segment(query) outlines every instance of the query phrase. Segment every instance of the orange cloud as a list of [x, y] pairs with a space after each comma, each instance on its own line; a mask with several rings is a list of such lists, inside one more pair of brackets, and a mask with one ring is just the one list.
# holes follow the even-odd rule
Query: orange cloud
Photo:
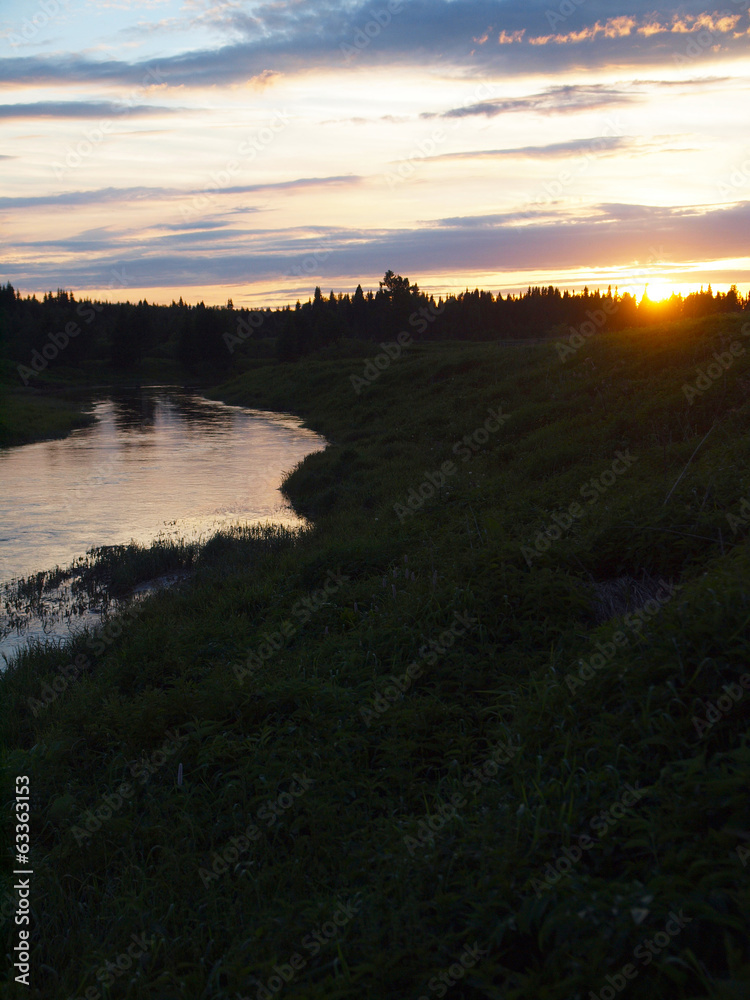
[[525, 29], [509, 33], [504, 30], [501, 32], [498, 38], [498, 42], [500, 45], [516, 43], [522, 41], [525, 35]]
[[604, 24], [603, 31], [605, 37], [611, 38], [622, 37], [630, 34], [632, 30], [636, 27], [636, 22], [635, 18], [627, 16], [621, 16], [609, 20]]
[[651, 35], [664, 33], [665, 27], [658, 22], [653, 22], [640, 26], [638, 29], [638, 33], [646, 37], [650, 37]]
[[718, 34], [732, 33], [743, 15], [723, 13], [715, 15], [705, 13], [697, 16], [685, 15], [674, 15], [671, 22], [662, 24], [651, 15], [651, 19], [639, 25], [635, 17], [627, 15], [611, 18], [603, 23], [598, 21], [593, 25], [565, 34], [554, 34], [530, 38], [529, 43], [536, 46], [551, 44], [564, 45], [589, 41], [601, 36], [611, 39], [625, 37], [633, 33], [647, 37], [662, 33], [689, 34], [698, 29], [705, 29]]
[[563, 35], [556, 35], [540, 36], [529, 40], [531, 45], [543, 45], [551, 43], [560, 44], [573, 44], [594, 39], [600, 35], [610, 38], [616, 38], [629, 35], [635, 27], [637, 23], [633, 17], [627, 16], [621, 16], [607, 20], [604, 24], [597, 22], [592, 26]]
[[741, 15], [728, 15], [725, 13], [719, 16], [712, 16], [706, 13], [699, 16], [694, 20], [694, 27], [705, 27], [712, 31], [723, 33], [733, 30], [741, 19]]

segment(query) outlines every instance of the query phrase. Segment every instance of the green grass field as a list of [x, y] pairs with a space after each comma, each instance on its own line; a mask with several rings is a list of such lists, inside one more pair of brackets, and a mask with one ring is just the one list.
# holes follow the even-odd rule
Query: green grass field
[[23, 385], [13, 364], [0, 358], [0, 448], [65, 437], [74, 429], [91, 424], [94, 419], [87, 408], [88, 400], [77, 391], [84, 387], [121, 386], [133, 386], [148, 382], [168, 381], [172, 384], [180, 384], [187, 379], [194, 385], [195, 381], [175, 363], [161, 359], [147, 358], [135, 371], [119, 371], [95, 361], [87, 362], [80, 368], [57, 366], [28, 380], [28, 385]]
[[92, 421], [93, 417], [83, 412], [73, 401], [39, 393], [29, 389], [19, 388], [0, 381], [0, 448], [29, 443], [34, 441], [64, 437], [77, 427], [84, 426]]
[[[15, 776], [28, 775], [32, 808], [31, 975], [28, 989], [6, 972], [5, 997], [170, 1000], [421, 998], [539, 1000], [742, 998], [750, 995], [749, 601], [750, 565], [750, 343], [740, 316], [599, 336], [562, 361], [554, 345], [432, 344], [408, 348], [362, 388], [366, 358], [309, 359], [249, 373], [215, 391], [228, 402], [295, 411], [332, 443], [292, 472], [285, 489], [314, 526], [300, 535], [262, 528], [217, 536], [196, 555], [190, 582], [153, 598], [63, 652], [32, 650], [0, 677], [5, 801], [12, 801]], [[0, 885], [0, 929], [7, 956], [17, 940], [10, 873]], [[13, 845], [12, 811], [3, 809], [3, 843]]]

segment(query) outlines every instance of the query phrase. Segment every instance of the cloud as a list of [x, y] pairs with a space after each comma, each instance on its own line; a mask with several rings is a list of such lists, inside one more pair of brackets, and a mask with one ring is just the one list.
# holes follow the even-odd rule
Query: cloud
[[492, 99], [451, 109], [439, 115], [424, 113], [421, 117], [459, 118], [477, 116], [492, 118], [508, 113], [535, 113], [545, 115], [557, 115], [625, 105], [645, 100], [643, 94], [629, 92], [621, 88], [602, 84], [586, 85], [582, 83], [551, 87], [537, 94], [521, 97]]
[[572, 157], [584, 153], [614, 154], [636, 146], [638, 141], [628, 136], [618, 136], [608, 137], [603, 136], [589, 139], [581, 139], [539, 146], [529, 146], [490, 150], [478, 150], [448, 153], [424, 158], [434, 160], [452, 160], [510, 158], [539, 159]]
[[[413, 229], [369, 231], [327, 228], [254, 231], [212, 228], [204, 232], [141, 235], [135, 250], [132, 232], [115, 235], [110, 229], [87, 231], [74, 239], [58, 241], [55, 246], [72, 257], [66, 262], [60, 258], [55, 281], [74, 288], [103, 287], [113, 265], [126, 268], [132, 288], [147, 288], [221, 285], [258, 280], [278, 282], [281, 276], [293, 275], [303, 259], [315, 259], [317, 272], [311, 275], [311, 283], [341, 281], [369, 274], [377, 277], [388, 267], [419, 279], [421, 275], [455, 273], [457, 260], [461, 262], [461, 271], [488, 273], [530, 271], [566, 272], [575, 269], [630, 268], [649, 257], [653, 246], [661, 246], [669, 263], [676, 266], [712, 260], [726, 261], [747, 256], [747, 233], [750, 228], [750, 201], [728, 207], [690, 206], [667, 207], [635, 204], [604, 204], [595, 206], [585, 218], [542, 211], [433, 220]], [[42, 287], [49, 281], [49, 264], [39, 257], [39, 262], [6, 267], [10, 281], [22, 287]], [[36, 260], [34, 253], [26, 254], [28, 261]]]
[[601, 136], [584, 139], [579, 139], [539, 146], [514, 147], [501, 149], [487, 149], [459, 151], [423, 158], [427, 160], [462, 160], [506, 158], [513, 159], [553, 159], [592, 155], [607, 156], [630, 152], [641, 155], [655, 153], [676, 152], [682, 154], [689, 151], [697, 151], [685, 146], [675, 146], [673, 142], [689, 137], [671, 134], [673, 135], [655, 136], [649, 141], [630, 136]]
[[509, 98], [498, 97], [450, 109], [441, 113], [425, 112], [420, 117], [429, 118], [441, 117], [449, 119], [479, 116], [493, 118], [504, 114], [523, 113], [533, 113], [547, 116], [551, 115], [570, 114], [647, 102], [659, 89], [676, 89], [688, 93], [693, 90], [698, 90], [702, 93], [716, 89], [725, 90], [731, 78], [713, 76], [679, 80], [637, 80], [606, 84], [570, 84], [554, 86], [533, 94]]
[[361, 183], [365, 178], [358, 175], [339, 175], [330, 177], [316, 178], [303, 178], [286, 181], [225, 188], [221, 190], [227, 194], [239, 194], [259, 192], [269, 190], [290, 190], [314, 187], [344, 185], [349, 186]]
[[18, 118], [22, 119], [41, 118], [106, 118], [124, 115], [130, 117], [167, 114], [184, 113], [187, 109], [183, 108], [146, 105], [127, 105], [110, 102], [82, 101], [72, 101], [62, 102], [44, 101], [42, 102], [0, 105], [0, 120]]
[[394, 64], [447, 68], [459, 66], [478, 76], [491, 70], [525, 74], [607, 66], [658, 66], [677, 59], [694, 65], [697, 58], [712, 61], [747, 53], [749, 24], [746, 12], [729, 12], [695, 0], [663, 6], [654, 14], [653, 3], [633, 2], [627, 15], [612, 17], [605, 0], [589, 0], [567, 16], [557, 13], [561, 5], [549, 0], [404, 0], [389, 7], [383, 2], [350, 3], [345, 0], [298, 0], [294, 3], [257, 3], [250, 13], [234, 4], [216, 4], [206, 12], [193, 7], [184, 17], [166, 21], [156, 26], [174, 40], [205, 35], [208, 26], [219, 45], [131, 63], [117, 60], [98, 60], [85, 55], [38, 55], [0, 59], [0, 82], [21, 84], [90, 83], [139, 84], [148, 70], [158, 71], [170, 86], [191, 88], [242, 81], [274, 79], [273, 74], [290, 74], [317, 68], [346, 72], [359, 66]]
[[[318, 178], [304, 178], [242, 186], [189, 189], [157, 187], [104, 188], [87, 191], [68, 192], [52, 195], [0, 197], [0, 209], [21, 209], [55, 207], [69, 207], [116, 203], [125, 204], [135, 202], [156, 203], [160, 200], [188, 199], [194, 197], [246, 194], [279, 191], [290, 191], [320, 187], [358, 184], [365, 179], [357, 175], [344, 175]], [[189, 228], [197, 228], [199, 224], [195, 222]]]
[[21, 209], [55, 207], [71, 207], [111, 203], [115, 202], [122, 203], [137, 201], [147, 202], [162, 197], [173, 197], [177, 193], [175, 189], [140, 187], [126, 188], [110, 188], [88, 191], [68, 192], [55, 195], [0, 197], [0, 209]]
[[680, 15], [675, 13], [661, 20], [658, 15], [652, 14], [640, 19], [630, 15], [623, 15], [596, 22], [574, 30], [528, 37], [528, 41], [531, 46], [550, 45], [571, 45], [600, 38], [613, 39], [641, 36], [647, 38], [659, 35], [684, 35], [704, 31], [713, 37], [713, 44], [722, 42], [722, 36], [736, 37], [740, 34], [736, 30], [743, 17], [743, 13], [722, 12], [716, 15], [705, 13], [697, 15]]

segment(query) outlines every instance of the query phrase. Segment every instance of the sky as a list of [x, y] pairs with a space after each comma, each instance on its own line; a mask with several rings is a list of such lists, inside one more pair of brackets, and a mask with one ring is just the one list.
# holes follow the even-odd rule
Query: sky
[[477, 287], [506, 294], [540, 284], [580, 289], [613, 286], [653, 298], [702, 286], [750, 288], [750, 2], [629, 3], [626, 12], [600, 0], [297, 0], [3, 0], [0, 12], [0, 282], [11, 281], [24, 295], [64, 288], [114, 301], [187, 302], [282, 305], [308, 299], [316, 285], [338, 292], [375, 288], [388, 268], [436, 295]]

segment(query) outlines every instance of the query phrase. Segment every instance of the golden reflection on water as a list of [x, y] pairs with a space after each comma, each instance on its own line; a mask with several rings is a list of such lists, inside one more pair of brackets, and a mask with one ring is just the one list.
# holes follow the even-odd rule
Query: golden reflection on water
[[195, 540], [229, 524], [268, 521], [292, 526], [303, 523], [286, 504], [278, 488], [285, 474], [307, 455], [324, 447], [326, 441], [291, 416], [226, 406], [175, 387], [156, 387], [102, 394], [92, 400], [97, 423], [78, 430], [65, 439], [0, 450], [0, 581], [68, 564], [94, 546], [136, 542], [147, 543], [161, 534]]

